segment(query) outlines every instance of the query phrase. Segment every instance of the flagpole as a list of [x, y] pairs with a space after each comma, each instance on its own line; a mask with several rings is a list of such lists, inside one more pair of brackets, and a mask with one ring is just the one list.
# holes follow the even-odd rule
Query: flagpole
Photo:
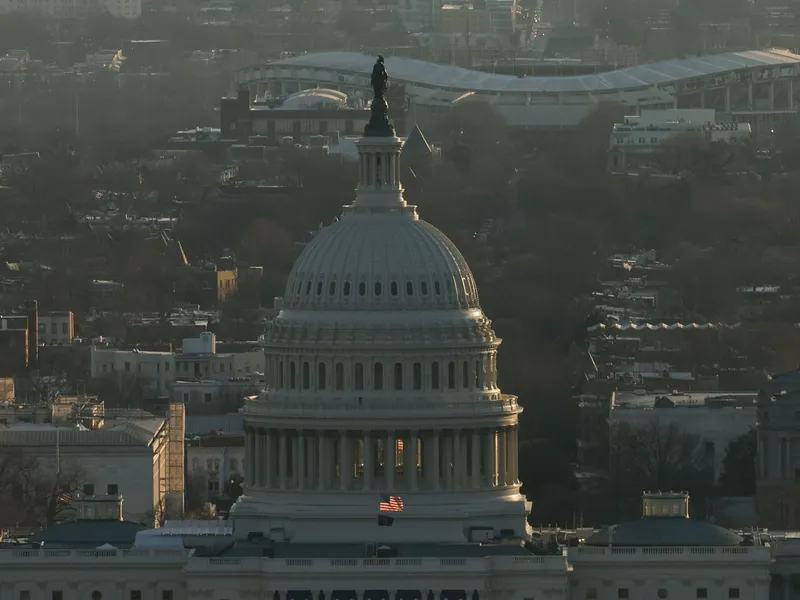
[[60, 434], [58, 426], [56, 424], [56, 471], [57, 479], [60, 475]]

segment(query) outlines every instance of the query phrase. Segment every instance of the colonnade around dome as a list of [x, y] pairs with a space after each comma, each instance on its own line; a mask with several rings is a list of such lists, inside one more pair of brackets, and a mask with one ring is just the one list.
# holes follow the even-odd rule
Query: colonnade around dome
[[519, 485], [517, 452], [518, 428], [514, 425], [506, 427], [488, 427], [416, 430], [343, 430], [283, 429], [250, 427], [246, 428], [246, 486], [253, 491], [309, 490], [353, 492], [398, 491], [447, 491], [484, 490]]

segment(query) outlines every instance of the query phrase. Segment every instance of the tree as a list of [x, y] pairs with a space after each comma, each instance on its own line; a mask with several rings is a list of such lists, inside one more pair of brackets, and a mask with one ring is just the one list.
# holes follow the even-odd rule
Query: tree
[[706, 513], [705, 500], [710, 496], [714, 481], [713, 463], [705, 453], [699, 437], [684, 432], [675, 423], [663, 423], [657, 418], [645, 425], [635, 426], [625, 423], [618, 423], [611, 428], [609, 436], [609, 450], [610, 482], [616, 502], [618, 520], [639, 514], [638, 499], [644, 491], [688, 491], [692, 497], [696, 514], [702, 516]]
[[723, 469], [719, 481], [719, 491], [722, 496], [753, 496], [756, 491], [756, 459], [757, 437], [756, 429], [754, 428], [745, 434], [731, 441], [728, 445], [723, 463]]
[[49, 526], [56, 522], [63, 513], [69, 509], [69, 502], [73, 494], [80, 489], [86, 476], [78, 465], [62, 461], [57, 471], [53, 466], [30, 455], [17, 447], [0, 447], [0, 505], [4, 506], [0, 514], [0, 528], [25, 527], [31, 528]]

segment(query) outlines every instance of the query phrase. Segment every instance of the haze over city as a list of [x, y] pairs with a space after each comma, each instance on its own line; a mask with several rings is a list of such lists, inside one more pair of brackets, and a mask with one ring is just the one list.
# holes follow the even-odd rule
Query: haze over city
[[388, 0], [378, 4], [355, 0], [0, 0], [0, 600], [790, 600], [800, 594], [800, 250], [798, 243], [800, 166], [800, 12], [796, 0]]

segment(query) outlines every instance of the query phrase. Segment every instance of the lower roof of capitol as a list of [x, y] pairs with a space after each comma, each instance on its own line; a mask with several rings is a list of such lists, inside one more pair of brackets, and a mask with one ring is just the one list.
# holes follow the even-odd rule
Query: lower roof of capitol
[[[366, 554], [365, 543], [276, 543], [268, 540], [260, 541], [248, 541], [240, 540], [197, 549], [194, 556], [257, 557], [265, 556], [281, 559], [304, 559], [308, 558], [327, 559], [353, 559], [374, 558]], [[530, 556], [536, 553], [523, 546], [519, 539], [506, 542], [481, 544], [477, 543], [395, 543], [379, 546], [387, 549], [387, 556], [403, 558], [481, 558], [489, 556]]]

